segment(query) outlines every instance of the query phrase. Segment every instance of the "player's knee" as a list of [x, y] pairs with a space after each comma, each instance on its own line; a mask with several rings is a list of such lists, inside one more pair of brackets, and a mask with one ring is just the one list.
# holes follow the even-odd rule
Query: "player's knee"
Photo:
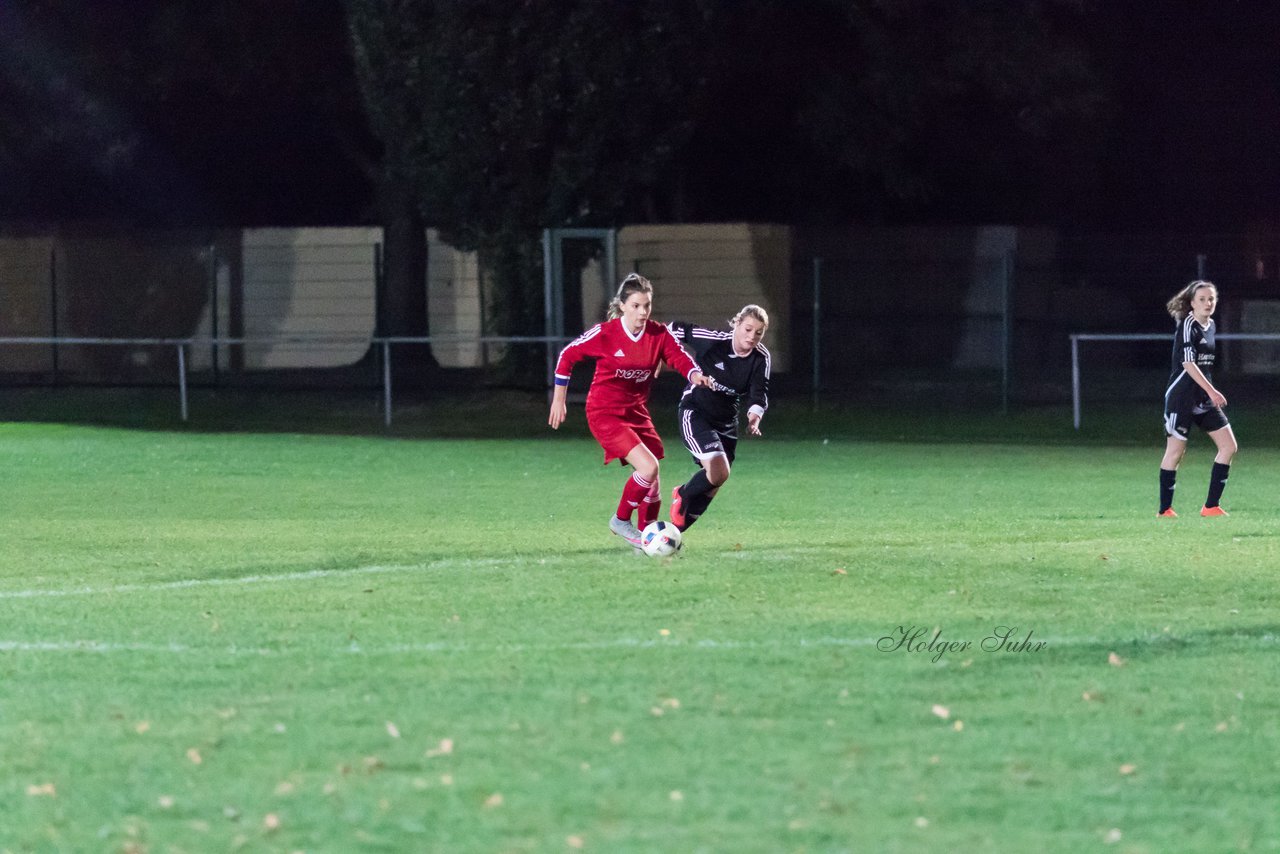
[[725, 461], [719, 461], [708, 467], [707, 476], [708, 480], [713, 486], [718, 487], [724, 484], [729, 479], [730, 473], [730, 466]]

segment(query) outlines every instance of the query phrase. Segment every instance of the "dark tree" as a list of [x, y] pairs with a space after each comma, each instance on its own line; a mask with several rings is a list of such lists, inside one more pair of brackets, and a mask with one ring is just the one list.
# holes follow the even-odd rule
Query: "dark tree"
[[547, 226], [613, 224], [634, 198], [648, 192], [691, 135], [705, 76], [699, 62], [711, 38], [710, 15], [701, 4], [637, 0], [628, 3], [570, 2], [431, 2], [427, 0], [347, 0], [353, 41], [372, 126], [384, 142], [384, 169], [392, 182], [416, 190], [423, 216], [457, 246], [478, 251], [489, 282], [488, 321], [493, 332], [527, 334], [538, 331], [541, 317], [539, 232]]
[[85, 3], [78, 0], [15, 0], [0, 4], [0, 176], [5, 182], [0, 214], [26, 220], [101, 218], [161, 225], [345, 224], [364, 217], [369, 197], [365, 175], [377, 151], [364, 125], [338, 0], [282, 0], [268, 4], [210, 0], [134, 0], [128, 3]]

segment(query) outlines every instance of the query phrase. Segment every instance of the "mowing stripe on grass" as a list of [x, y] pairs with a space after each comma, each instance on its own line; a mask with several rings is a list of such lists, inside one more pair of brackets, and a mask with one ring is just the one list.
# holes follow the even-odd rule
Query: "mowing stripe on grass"
[[[123, 584], [104, 587], [55, 588], [40, 588], [16, 590], [0, 590], [0, 600], [88, 596], [211, 587], [223, 587], [275, 583], [290, 583], [342, 577], [453, 569], [474, 569], [526, 565], [532, 558], [506, 558], [442, 559], [422, 564], [400, 565], [376, 565], [331, 569], [320, 569], [265, 575], [205, 578]], [[761, 554], [730, 551], [721, 554], [725, 557], [760, 559]], [[804, 549], [788, 549], [784, 558], [801, 553]], [[777, 560], [778, 555], [770, 555], [770, 559]]]
[[[766, 641], [699, 639], [695, 640], [622, 638], [554, 644], [476, 644], [433, 642], [371, 646], [355, 643], [323, 650], [312, 647], [251, 647], [232, 644], [224, 647], [191, 646], [183, 643], [122, 643], [93, 640], [40, 641], [0, 640], [0, 652], [207, 654], [266, 656], [302, 654], [373, 656], [421, 655], [512, 654], [585, 651], [632, 650], [754, 651], [795, 649], [876, 648], [884, 638], [817, 637]], [[1174, 643], [1189, 644], [1195, 641], [1158, 634], [1145, 637], [1106, 639], [1092, 636], [1043, 638], [1044, 650], [1085, 647], [1126, 649], [1136, 645], [1156, 647]], [[1231, 640], [1243, 643], [1275, 645], [1280, 641], [1280, 636], [1267, 632], [1259, 635], [1243, 632], [1229, 637], [1217, 636], [1216, 641]], [[947, 660], [973, 658], [974, 650], [948, 656]], [[919, 652], [899, 653], [915, 657], [930, 657], [928, 650]], [[999, 656], [1019, 654], [993, 651], [980, 654]]]
[[286, 583], [340, 577], [458, 568], [460, 569], [522, 564], [522, 559], [447, 559], [424, 564], [406, 565], [377, 565], [339, 569], [322, 569], [266, 575], [194, 579], [185, 579], [163, 582], [122, 584], [106, 587], [54, 588], [0, 591], [0, 600], [101, 595], [221, 586], [237, 586], [270, 583]]

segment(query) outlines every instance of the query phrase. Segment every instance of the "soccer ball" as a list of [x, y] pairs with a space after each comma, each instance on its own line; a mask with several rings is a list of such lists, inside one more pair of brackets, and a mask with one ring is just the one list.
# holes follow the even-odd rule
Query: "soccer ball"
[[668, 522], [654, 521], [645, 527], [641, 534], [641, 547], [644, 552], [651, 557], [664, 557], [675, 553], [682, 545], [682, 536], [680, 530], [674, 525]]

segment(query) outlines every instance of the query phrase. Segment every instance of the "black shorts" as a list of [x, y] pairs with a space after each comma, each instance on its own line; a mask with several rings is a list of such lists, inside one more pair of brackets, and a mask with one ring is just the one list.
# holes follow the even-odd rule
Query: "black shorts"
[[1190, 426], [1194, 424], [1207, 433], [1229, 426], [1229, 421], [1221, 408], [1210, 403], [1197, 386], [1192, 390], [1171, 389], [1165, 400], [1164, 425], [1167, 436], [1185, 441], [1189, 438]]
[[711, 424], [705, 417], [695, 410], [680, 408], [678, 412], [678, 426], [682, 440], [692, 456], [700, 464], [719, 454], [724, 454], [731, 466], [735, 457], [737, 438], [735, 432], [719, 429]]

